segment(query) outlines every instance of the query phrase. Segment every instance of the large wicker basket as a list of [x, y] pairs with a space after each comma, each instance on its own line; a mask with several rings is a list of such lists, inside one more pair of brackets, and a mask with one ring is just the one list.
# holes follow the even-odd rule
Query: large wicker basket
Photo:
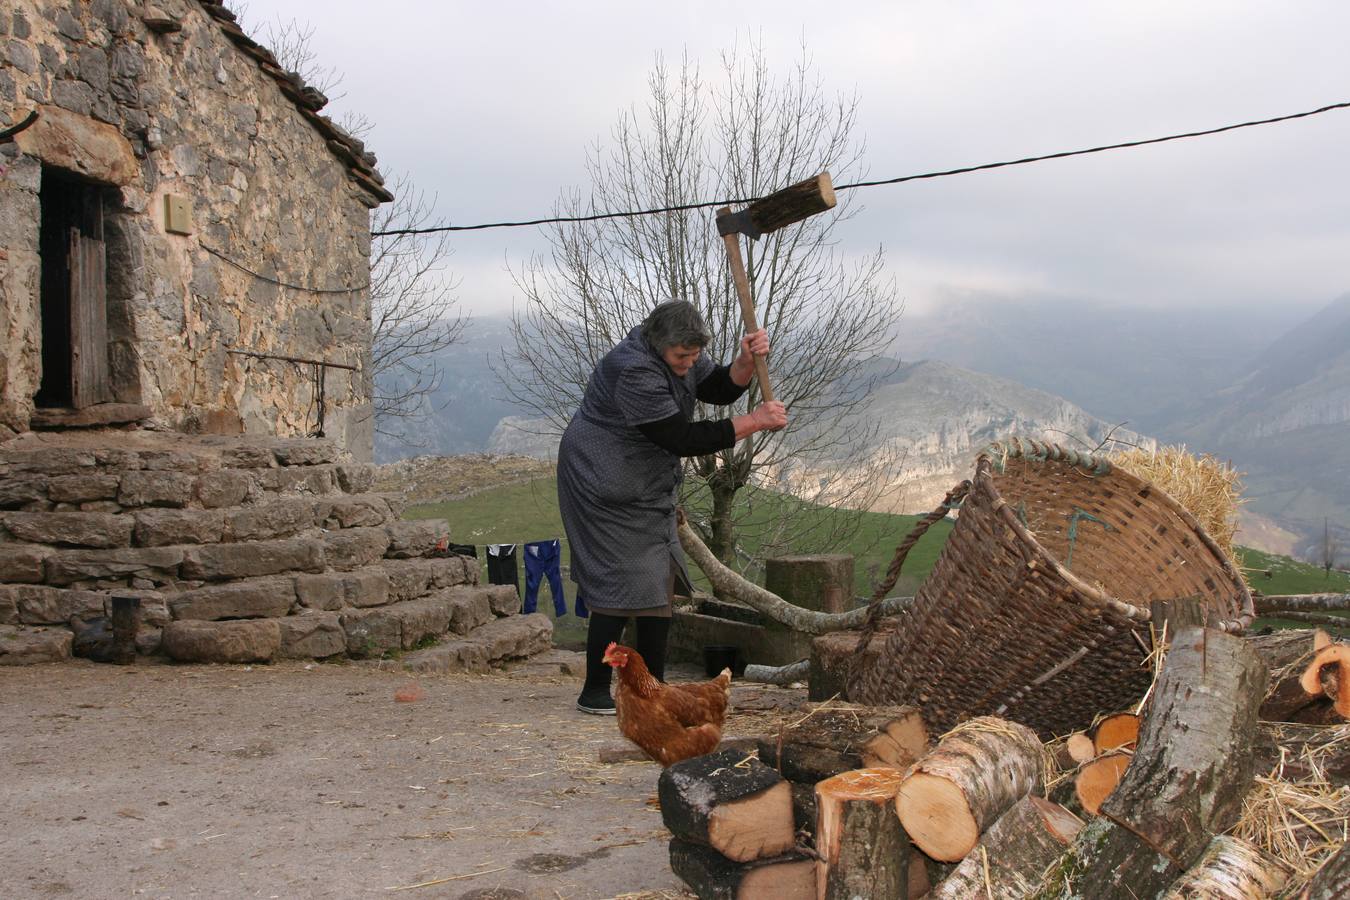
[[1200, 596], [1210, 626], [1238, 632], [1252, 620], [1251, 592], [1230, 561], [1188, 511], [1155, 487], [1097, 457], [1034, 441], [1014, 440], [981, 453], [956, 524], [937, 563], [875, 663], [850, 672], [849, 699], [870, 704], [911, 704], [920, 708], [930, 729], [941, 732], [969, 716], [998, 714], [1033, 727], [1045, 738], [1088, 726], [1096, 714], [1118, 711], [1140, 698], [1150, 684], [1150, 602]]

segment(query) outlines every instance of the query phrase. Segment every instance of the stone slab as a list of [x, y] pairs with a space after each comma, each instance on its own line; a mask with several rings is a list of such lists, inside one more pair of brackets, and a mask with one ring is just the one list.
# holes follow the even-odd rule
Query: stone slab
[[512, 585], [483, 585], [477, 589], [483, 591], [488, 600], [489, 606], [493, 615], [500, 617], [515, 615], [522, 611], [522, 599], [518, 591]]
[[245, 580], [217, 585], [210, 585], [181, 593], [168, 601], [173, 619], [215, 620], [230, 619], [271, 618], [286, 616], [296, 601], [295, 581], [291, 578], [274, 577]]
[[215, 621], [180, 620], [171, 622], [162, 631], [161, 648], [170, 658], [183, 662], [236, 663], [269, 662], [278, 655], [281, 643], [281, 628], [277, 619], [255, 619], [251, 620]]
[[31, 545], [13, 544], [0, 544], [0, 583], [41, 583], [44, 579], [44, 560], [53, 552], [51, 548]]
[[226, 540], [235, 541], [265, 540], [293, 536], [313, 526], [315, 517], [315, 501], [308, 497], [285, 497], [266, 502], [228, 510], [224, 513]]
[[38, 585], [2, 585], [0, 589], [0, 595], [8, 599], [0, 601], [0, 608], [11, 604], [15, 610], [15, 618], [20, 624], [47, 625], [68, 624], [71, 618], [77, 616], [86, 618], [104, 615], [106, 594], [97, 591], [69, 590]]
[[51, 477], [47, 483], [47, 498], [54, 502], [78, 503], [116, 498], [120, 484], [120, 477], [112, 474], [88, 474], [86, 475], [68, 475]]
[[376, 468], [373, 464], [340, 464], [336, 467], [335, 474], [339, 485], [343, 491], [352, 494], [360, 494], [370, 491], [375, 482]]
[[337, 570], [345, 571], [369, 566], [384, 557], [389, 546], [389, 538], [384, 528], [352, 528], [326, 532], [323, 536], [323, 544], [328, 565]]
[[333, 442], [314, 439], [283, 439], [274, 439], [272, 448], [276, 461], [283, 466], [310, 466], [334, 463], [339, 458], [340, 452]]
[[39, 121], [15, 137], [20, 149], [26, 154], [41, 160], [44, 164], [80, 174], [96, 181], [119, 186], [129, 185], [140, 179], [140, 169], [131, 145], [116, 127], [58, 106], [41, 104]]
[[104, 580], [123, 581], [140, 578], [157, 583], [164, 583], [176, 580], [185, 555], [182, 547], [163, 547], [159, 548], [135, 548], [100, 550], [56, 550], [45, 559], [45, 580], [50, 584], [60, 586], [79, 582]]
[[345, 653], [347, 648], [346, 637], [338, 614], [333, 612], [312, 611], [276, 620], [281, 628], [281, 643], [278, 655], [282, 658], [302, 659], [306, 658], [321, 659]]
[[338, 496], [313, 503], [313, 524], [331, 530], [347, 528], [380, 526], [396, 521], [397, 517], [392, 512], [387, 501], [381, 495]]
[[249, 471], [240, 469], [223, 469], [201, 474], [196, 481], [196, 497], [204, 508], [224, 508], [238, 506], [245, 502], [254, 486], [254, 477]]
[[377, 657], [388, 651], [401, 649], [402, 643], [402, 621], [388, 606], [365, 610], [344, 610], [340, 615], [340, 621], [346, 637], [347, 653], [356, 658]]
[[127, 517], [134, 516], [135, 524], [133, 538], [135, 545], [146, 547], [169, 546], [177, 544], [203, 544], [220, 542], [224, 533], [224, 514], [221, 510], [207, 509], [186, 509], [153, 508], [141, 510]]
[[51, 662], [59, 662], [70, 658], [74, 634], [68, 629], [17, 628], [12, 626], [0, 626], [0, 665], [28, 665]]
[[3, 515], [3, 526], [16, 540], [37, 544], [97, 548], [128, 547], [135, 522], [131, 517], [109, 513], [91, 512], [8, 512]]
[[302, 606], [316, 610], [338, 610], [344, 605], [345, 595], [345, 587], [343, 575], [324, 573], [322, 574], [303, 574], [295, 576], [295, 590], [298, 601]]
[[383, 667], [401, 669], [426, 674], [457, 672], [486, 673], [493, 663], [528, 657], [552, 649], [552, 623], [545, 614], [535, 613], [498, 619], [481, 626], [463, 637], [405, 655]]
[[46, 500], [50, 481], [49, 476], [40, 474], [17, 474], [0, 478], [0, 509], [20, 509], [31, 503]]
[[122, 477], [117, 499], [121, 505], [130, 507], [149, 506], [183, 507], [188, 504], [195, 494], [197, 478], [189, 472], [150, 470], [125, 472]]
[[390, 558], [399, 559], [425, 556], [433, 551], [439, 541], [450, 534], [447, 522], [437, 519], [428, 519], [415, 521], [399, 522], [385, 526], [389, 543], [386, 555]]
[[323, 542], [305, 537], [279, 540], [196, 546], [188, 549], [183, 564], [182, 571], [185, 578], [211, 581], [246, 578], [290, 572], [321, 572], [325, 567], [325, 555]]

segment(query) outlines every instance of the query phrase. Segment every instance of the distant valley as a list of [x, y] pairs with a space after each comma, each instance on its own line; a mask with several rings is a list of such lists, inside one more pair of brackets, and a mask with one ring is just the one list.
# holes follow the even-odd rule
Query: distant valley
[[[1108, 435], [1137, 444], [1177, 443], [1230, 460], [1244, 472], [1247, 498], [1242, 539], [1278, 553], [1298, 549], [1305, 558], [1320, 541], [1324, 516], [1350, 558], [1350, 298], [1349, 294], [1314, 314], [1288, 309], [1233, 311], [1095, 309], [1057, 301], [959, 301], [929, 314], [905, 314], [895, 349], [899, 360], [860, 416], [881, 423], [877, 449], [903, 453], [904, 476], [884, 493], [882, 509], [899, 512], [927, 511], [968, 469], [977, 450], [1013, 433], [1075, 446], [1094, 447]], [[491, 369], [510, 340], [504, 319], [474, 321], [465, 341], [441, 355], [442, 384], [426, 405], [427, 414], [408, 423], [406, 440], [377, 439], [377, 460], [384, 462], [416, 455], [484, 452], [553, 458], [557, 439], [531, 419], [531, 411], [510, 403]]]

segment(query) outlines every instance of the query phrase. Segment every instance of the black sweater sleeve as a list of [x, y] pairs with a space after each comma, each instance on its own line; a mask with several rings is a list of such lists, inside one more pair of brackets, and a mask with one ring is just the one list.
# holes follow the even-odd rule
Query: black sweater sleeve
[[740, 398], [744, 393], [748, 386], [737, 385], [730, 377], [728, 365], [720, 365], [713, 370], [697, 385], [696, 396], [699, 401], [721, 405], [727, 405]]
[[669, 417], [635, 426], [646, 438], [669, 452], [681, 457], [704, 455], [734, 446], [736, 441], [734, 427], [730, 419], [710, 420], [691, 422], [678, 413]]

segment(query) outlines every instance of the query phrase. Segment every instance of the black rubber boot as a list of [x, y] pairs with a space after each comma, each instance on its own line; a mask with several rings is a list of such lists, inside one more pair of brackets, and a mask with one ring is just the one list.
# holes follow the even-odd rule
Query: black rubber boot
[[664, 671], [669, 633], [672, 621], [671, 617], [641, 616], [636, 618], [636, 649], [643, 659], [652, 675], [659, 681], [664, 681]]
[[592, 611], [588, 625], [586, 655], [586, 675], [582, 690], [576, 705], [579, 710], [596, 715], [615, 715], [615, 705], [610, 693], [612, 668], [602, 660], [610, 642], [616, 642], [621, 638], [627, 619]]

